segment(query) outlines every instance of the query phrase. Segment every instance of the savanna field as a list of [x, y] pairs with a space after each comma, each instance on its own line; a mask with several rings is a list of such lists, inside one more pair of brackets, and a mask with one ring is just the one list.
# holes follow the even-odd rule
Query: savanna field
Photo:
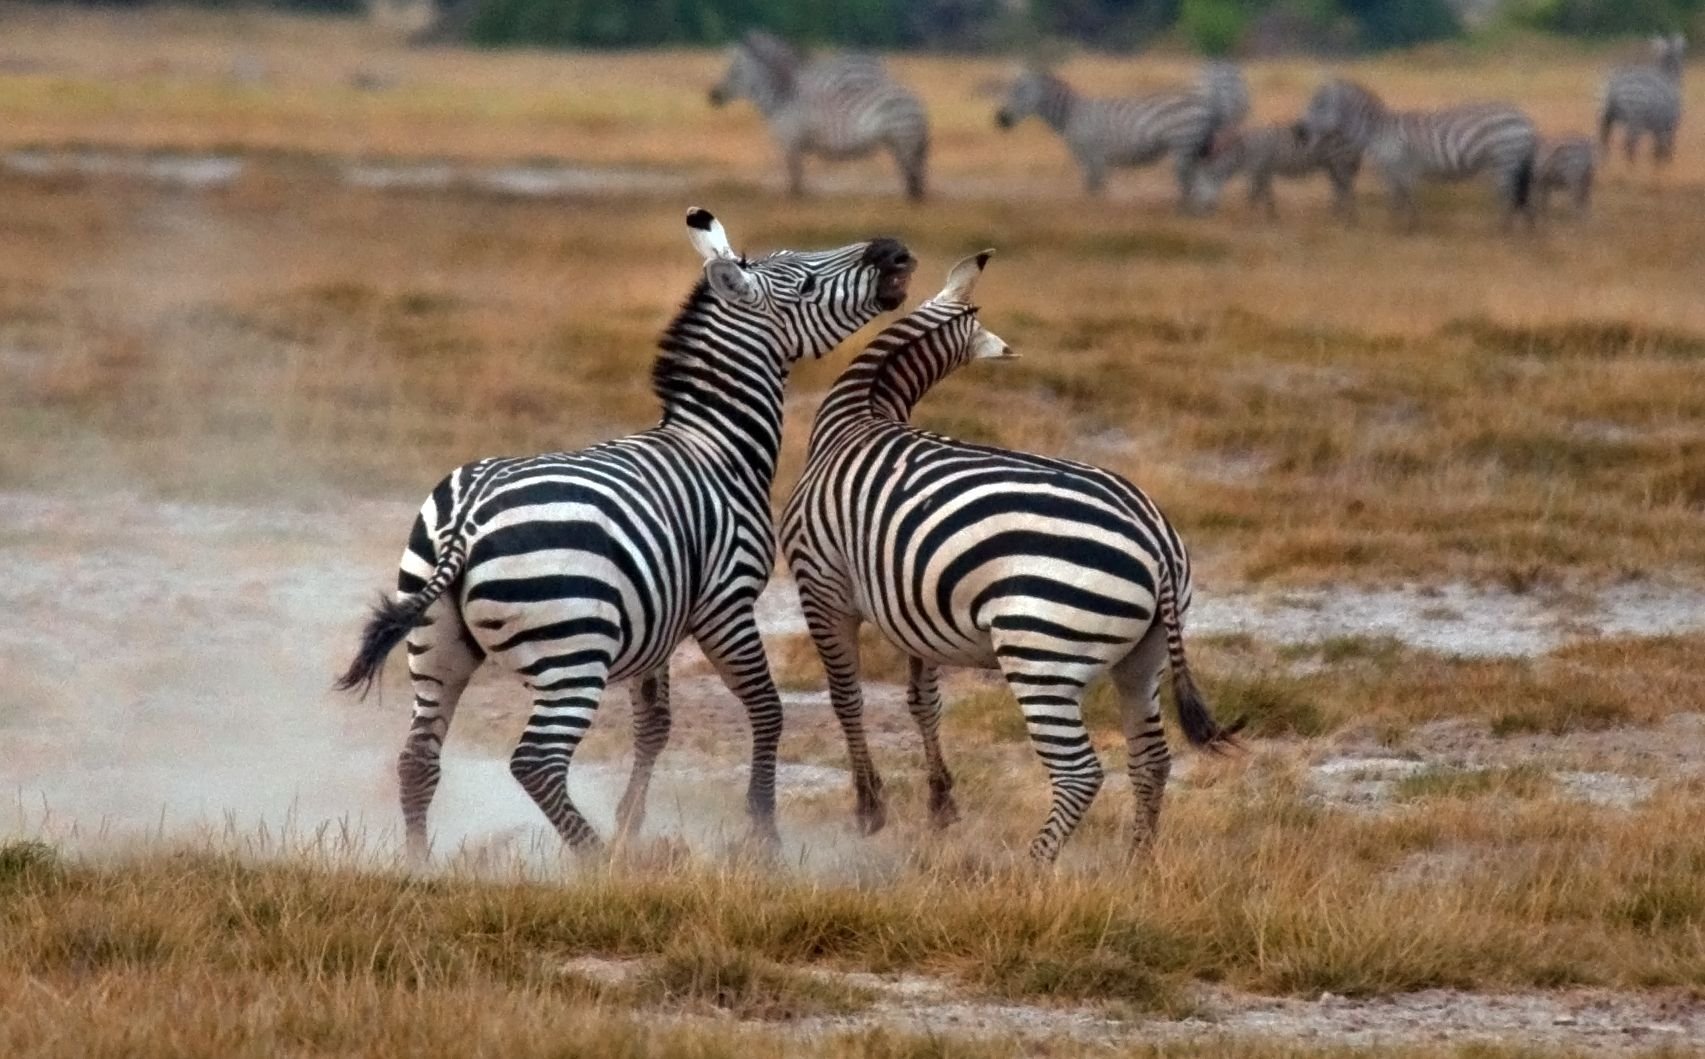
[[[713, 51], [608, 55], [407, 47], [362, 22], [177, 11], [78, 14], [0, 6], [0, 903], [0, 1056], [1335, 1056], [1692, 1055], [1705, 1049], [1705, 91], [1691, 73], [1677, 156], [1668, 170], [1604, 159], [1592, 212], [1504, 235], [1480, 185], [1427, 191], [1417, 233], [1395, 232], [1370, 172], [1353, 228], [1331, 217], [1325, 182], [1280, 183], [1277, 221], [1246, 208], [1238, 184], [1213, 217], [1178, 217], [1169, 167], [1116, 173], [1104, 200], [1085, 199], [1066, 151], [1041, 124], [993, 128], [1003, 60], [896, 56], [890, 62], [931, 108], [931, 198], [907, 205], [887, 159], [808, 167], [809, 198], [791, 201], [757, 113], [705, 104], [726, 59]], [[680, 220], [689, 204], [713, 208], [740, 249], [817, 248], [893, 234], [920, 258], [913, 304], [966, 252], [997, 249], [977, 293], [983, 319], [1022, 359], [969, 366], [921, 403], [917, 423], [965, 439], [1075, 457], [1127, 474], [1174, 519], [1197, 564], [1191, 661], [1218, 716], [1247, 721], [1242, 751], [1214, 758], [1178, 748], [1160, 839], [1144, 863], [1125, 859], [1130, 803], [1118, 709], [1096, 691], [1087, 712], [1110, 779], [1056, 870], [1032, 868], [1023, 851], [1047, 807], [1047, 786], [1006, 687], [984, 674], [953, 673], [943, 736], [965, 819], [933, 832], [899, 656], [869, 643], [869, 724], [891, 797], [888, 829], [862, 837], [821, 670], [785, 582], [759, 608], [785, 711], [779, 856], [766, 860], [742, 842], [747, 733], [739, 706], [692, 647], [675, 659], [675, 737], [661, 764], [647, 838], [605, 865], [564, 854], [504, 765], [527, 709], [513, 679], [482, 671], [450, 735], [431, 869], [404, 868], [392, 770], [410, 700], [400, 662], [366, 702], [329, 691], [432, 483], [469, 458], [573, 448], [655, 423], [648, 373], [657, 335], [700, 270]], [[1607, 53], [1522, 38], [1491, 47], [1444, 47], [1340, 65], [1404, 106], [1508, 97], [1549, 133], [1590, 132]], [[605, 834], [631, 749], [627, 694], [613, 688], [570, 782]], [[815, 405], [861, 340], [794, 372], [777, 495], [797, 478]], [[1293, 118], [1329, 66], [1302, 59], [1249, 64], [1255, 121]], [[1065, 75], [1108, 94], [1188, 80], [1194, 58], [1073, 58]]]

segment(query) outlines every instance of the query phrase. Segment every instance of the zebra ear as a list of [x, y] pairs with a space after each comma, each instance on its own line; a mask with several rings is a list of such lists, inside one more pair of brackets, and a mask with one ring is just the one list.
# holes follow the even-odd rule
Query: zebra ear
[[739, 255], [733, 250], [722, 224], [707, 210], [693, 206], [687, 213], [686, 218], [691, 243], [706, 262], [719, 258], [737, 260]]
[[993, 359], [997, 360], [1016, 359], [1020, 356], [1004, 340], [992, 332], [979, 326], [970, 348], [971, 360], [984, 360]]
[[961, 260], [951, 269], [945, 286], [931, 301], [938, 302], [969, 304], [973, 289], [983, 270], [994, 251], [990, 249]]
[[705, 277], [712, 292], [724, 302], [736, 305], [754, 305], [758, 300], [757, 289], [751, 278], [736, 260], [723, 257], [714, 257], [705, 263]]

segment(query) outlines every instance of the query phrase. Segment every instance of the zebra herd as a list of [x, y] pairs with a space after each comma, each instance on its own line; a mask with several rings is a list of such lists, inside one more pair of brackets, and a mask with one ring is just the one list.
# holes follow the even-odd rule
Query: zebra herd
[[[1110, 169], [1149, 165], [1172, 158], [1181, 212], [1212, 212], [1228, 180], [1246, 177], [1251, 205], [1275, 216], [1274, 177], [1298, 178], [1324, 172], [1332, 184], [1336, 213], [1354, 219], [1354, 184], [1365, 157], [1381, 175], [1394, 215], [1411, 228], [1416, 221], [1415, 196], [1420, 184], [1483, 177], [1492, 182], [1505, 226], [1519, 216], [1531, 224], [1554, 192], [1565, 191], [1578, 212], [1588, 207], [1599, 151], [1608, 151], [1618, 125], [1631, 163], [1643, 138], [1651, 137], [1656, 162], [1670, 159], [1680, 119], [1685, 38], [1675, 34], [1652, 39], [1653, 61], [1613, 70], [1600, 97], [1598, 150], [1585, 134], [1543, 139], [1526, 113], [1509, 102], [1477, 102], [1424, 111], [1393, 110], [1373, 90], [1352, 80], [1333, 79], [1320, 86], [1297, 121], [1245, 128], [1250, 93], [1238, 67], [1220, 61], [1207, 64], [1194, 84], [1122, 99], [1086, 96], [1052, 71], [1028, 68], [1009, 84], [994, 119], [1003, 130], [1036, 116], [1062, 139], [1080, 170], [1087, 194], [1100, 194]], [[927, 113], [917, 95], [894, 79], [876, 57], [844, 54], [810, 58], [768, 33], [753, 32], [736, 45], [727, 74], [709, 93], [714, 105], [748, 97], [762, 112], [784, 155], [790, 193], [802, 193], [805, 157], [850, 158], [885, 149], [895, 157], [911, 200], [925, 195], [929, 131]]]
[[[669, 656], [690, 635], [744, 706], [753, 733], [747, 807], [758, 837], [775, 842], [775, 776], [783, 713], [753, 608], [774, 564], [778, 534], [769, 499], [780, 447], [784, 389], [793, 363], [822, 356], [867, 322], [904, 302], [915, 263], [905, 245], [885, 237], [826, 251], [739, 255], [707, 210], [687, 213], [688, 236], [703, 260], [702, 274], [660, 340], [651, 378], [663, 415], [654, 429], [579, 451], [476, 461], [450, 472], [424, 501], [402, 556], [395, 595], [377, 605], [339, 687], [370, 688], [390, 651], [406, 641], [414, 710], [397, 768], [407, 844], [413, 858], [428, 854], [427, 812], [440, 778], [440, 751], [471, 673], [487, 659], [517, 676], [532, 694], [532, 714], [510, 759], [510, 771], [571, 849], [596, 850], [601, 841], [568, 793], [568, 768], [610, 682], [632, 682], [635, 760], [615, 818], [619, 839], [638, 832], [655, 764], [670, 735]], [[1216, 723], [1189, 673], [1181, 627], [1191, 599], [1190, 563], [1178, 535], [1148, 496], [1117, 474], [1075, 462], [965, 443], [910, 428], [909, 412], [936, 382], [972, 360], [1011, 356], [1005, 342], [983, 327], [970, 296], [988, 253], [960, 262], [941, 292], [886, 329], [845, 370], [824, 401], [811, 435], [808, 465], [781, 518], [780, 537], [849, 749], [860, 827], [874, 832], [886, 815], [862, 726], [857, 629], [867, 620], [910, 656], [908, 704], [926, 744], [933, 821], [944, 826], [958, 815], [939, 739], [941, 665], [998, 669], [1017, 698], [1033, 748], [1049, 773], [1053, 803], [1030, 854], [1052, 862], [1102, 785], [1103, 771], [1080, 716], [1086, 686], [1107, 671], [1122, 701], [1136, 811], [1131, 846], [1140, 851], [1153, 837], [1170, 762], [1157, 699], [1160, 668], [1170, 665], [1180, 726], [1190, 743], [1217, 749], [1234, 735]]]

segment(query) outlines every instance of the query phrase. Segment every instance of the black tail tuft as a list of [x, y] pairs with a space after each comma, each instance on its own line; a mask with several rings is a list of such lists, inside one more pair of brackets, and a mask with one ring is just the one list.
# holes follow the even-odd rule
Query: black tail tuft
[[1531, 209], [1535, 179], [1536, 156], [1530, 152], [1522, 160], [1516, 171], [1513, 192], [1515, 208], [1526, 212]]
[[365, 698], [379, 674], [388, 655], [413, 629], [427, 623], [424, 619], [425, 608], [421, 606], [417, 596], [399, 600], [381, 597], [363, 631], [357, 654], [347, 669], [334, 685], [337, 690], [346, 691], [359, 687], [361, 697]]
[[1219, 752], [1239, 746], [1236, 735], [1244, 726], [1246, 720], [1240, 719], [1227, 727], [1221, 727], [1214, 718], [1200, 690], [1187, 670], [1173, 669], [1173, 688], [1179, 724], [1186, 738], [1193, 746], [1212, 752]]

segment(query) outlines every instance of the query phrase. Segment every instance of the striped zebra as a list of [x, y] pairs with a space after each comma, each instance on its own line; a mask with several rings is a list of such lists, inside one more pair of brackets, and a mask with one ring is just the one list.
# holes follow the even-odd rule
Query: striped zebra
[[1336, 135], [1327, 136], [1310, 145], [1302, 138], [1293, 124], [1280, 124], [1233, 131], [1217, 136], [1198, 173], [1197, 200], [1204, 208], [1213, 206], [1225, 184], [1240, 173], [1248, 176], [1250, 206], [1262, 208], [1269, 218], [1277, 216], [1277, 205], [1273, 190], [1274, 177], [1300, 178], [1324, 171], [1333, 185], [1334, 211], [1349, 219], [1355, 216], [1354, 185], [1361, 163], [1361, 151], [1347, 139]]
[[1471, 103], [1428, 112], [1395, 112], [1388, 109], [1375, 93], [1354, 81], [1332, 80], [1317, 89], [1296, 129], [1309, 147], [1335, 135], [1368, 154], [1385, 180], [1395, 213], [1412, 228], [1416, 221], [1414, 194], [1420, 181], [1455, 181], [1486, 173], [1493, 177], [1507, 226], [1518, 212], [1532, 222], [1532, 191], [1537, 135], [1530, 117], [1508, 103]]
[[1160, 668], [1170, 660], [1181, 725], [1192, 744], [1218, 748], [1232, 737], [1214, 721], [1189, 673], [1181, 625], [1191, 597], [1190, 563], [1175, 532], [1149, 498], [1118, 475], [1083, 464], [955, 441], [908, 426], [911, 408], [935, 383], [969, 360], [1012, 356], [1004, 341], [982, 327], [969, 300], [988, 253], [960, 262], [939, 295], [884, 331], [839, 377], [819, 410], [811, 435], [807, 467], [782, 516], [783, 552], [793, 572], [808, 628], [828, 675], [832, 704], [848, 744], [860, 827], [868, 833], [883, 827], [887, 811], [862, 724], [857, 628], [867, 620], [910, 656], [908, 708], [923, 734], [933, 819], [939, 827], [957, 818], [952, 779], [939, 746], [939, 666], [998, 668], [1019, 700], [1032, 745], [1050, 776], [1053, 804], [1029, 851], [1040, 861], [1053, 861], [1101, 787], [1104, 772], [1082, 723], [1080, 705], [1088, 683], [1109, 669], [1122, 701], [1136, 811], [1132, 849], [1143, 849], [1153, 836], [1170, 765], [1157, 702]]
[[1553, 140], [1542, 140], [1538, 154], [1535, 182], [1538, 208], [1543, 212], [1548, 209], [1550, 195], [1557, 190], [1567, 193], [1576, 212], [1583, 213], [1588, 209], [1596, 168], [1596, 153], [1592, 142], [1587, 136], [1572, 136]]
[[[1008, 130], [1030, 116], [1037, 116], [1062, 137], [1081, 170], [1086, 193], [1101, 195], [1109, 168], [1146, 166], [1172, 155], [1183, 210], [1192, 209], [1196, 170], [1216, 131], [1232, 124], [1234, 118], [1247, 110], [1247, 89], [1239, 95], [1227, 87], [1224, 72], [1208, 77], [1195, 89], [1174, 90], [1127, 98], [1095, 98], [1082, 96], [1057, 75], [1030, 67], [1011, 84], [996, 114], [996, 124]], [[1236, 86], [1242, 87], [1241, 74], [1237, 74]]]
[[1204, 64], [1198, 76], [1197, 91], [1205, 97], [1219, 118], [1218, 127], [1224, 129], [1241, 125], [1248, 115], [1250, 108], [1250, 96], [1247, 82], [1240, 67], [1233, 63], [1222, 60], [1213, 60]]
[[687, 214], [689, 237], [704, 259], [704, 273], [660, 340], [651, 383], [663, 407], [661, 424], [651, 430], [580, 451], [482, 460], [459, 467], [437, 485], [420, 510], [401, 560], [396, 597], [379, 602], [339, 687], [368, 689], [394, 646], [406, 638], [414, 696], [413, 719], [397, 766], [409, 853], [426, 856], [426, 814], [440, 775], [440, 751], [461, 694], [475, 668], [487, 657], [518, 676], [533, 695], [533, 712], [510, 760], [510, 771], [571, 848], [595, 849], [598, 837], [568, 796], [567, 771], [608, 683], [635, 677], [635, 764], [617, 813], [619, 836], [633, 835], [641, 825], [652, 768], [669, 735], [668, 659], [683, 637], [691, 635], [747, 710], [754, 734], [748, 808], [758, 835], [773, 839], [776, 749], [783, 720], [752, 607], [774, 564], [775, 533], [770, 494], [780, 440], [783, 392], [791, 363], [804, 356], [819, 357], [869, 320], [903, 302], [913, 261], [902, 243], [884, 238], [821, 252], [781, 251], [752, 261], [735, 254], [719, 221], [696, 208]]
[[1599, 126], [1600, 146], [1608, 152], [1614, 126], [1623, 125], [1625, 154], [1631, 164], [1635, 159], [1639, 140], [1648, 133], [1653, 137], [1653, 158], [1656, 163], [1665, 163], [1671, 158], [1681, 115], [1681, 80], [1686, 47], [1685, 36], [1678, 34], [1652, 37], [1653, 63], [1615, 69], [1607, 79], [1602, 93]]
[[929, 130], [927, 113], [916, 95], [893, 79], [879, 59], [862, 55], [836, 55], [807, 60], [787, 43], [770, 34], [754, 30], [735, 46], [727, 72], [709, 92], [709, 103], [719, 107], [741, 98], [750, 99], [762, 114], [785, 159], [790, 195], [803, 194], [803, 164], [807, 154], [835, 160], [862, 157], [882, 147], [892, 155], [902, 175], [907, 196], [916, 202], [925, 196]]

